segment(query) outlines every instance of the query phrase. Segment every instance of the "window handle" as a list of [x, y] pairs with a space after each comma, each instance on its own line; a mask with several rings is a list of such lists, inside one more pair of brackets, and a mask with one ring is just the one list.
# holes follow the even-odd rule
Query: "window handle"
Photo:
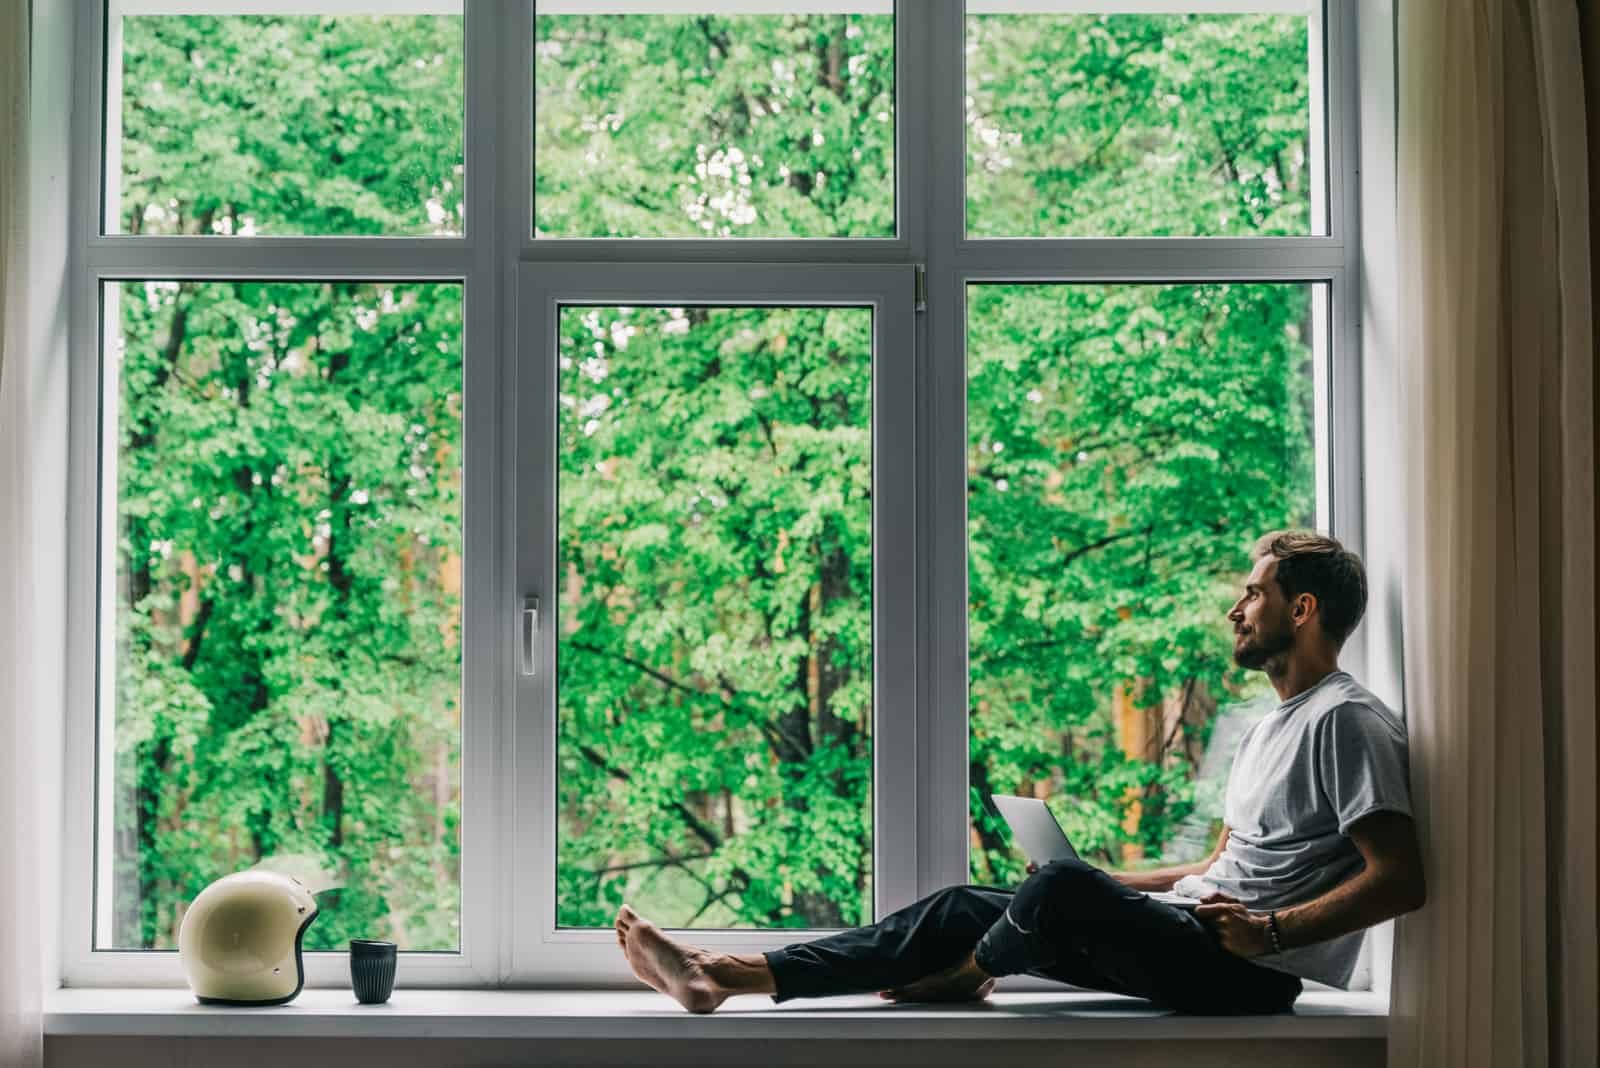
[[522, 653], [521, 672], [523, 676], [535, 676], [535, 639], [538, 632], [539, 600], [537, 596], [524, 597], [521, 615], [521, 647]]

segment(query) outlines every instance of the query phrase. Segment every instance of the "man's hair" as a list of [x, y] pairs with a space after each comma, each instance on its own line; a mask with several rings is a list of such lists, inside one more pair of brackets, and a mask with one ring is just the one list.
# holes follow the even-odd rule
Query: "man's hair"
[[1253, 562], [1269, 555], [1277, 560], [1276, 579], [1286, 598], [1291, 600], [1303, 593], [1310, 593], [1316, 598], [1320, 613], [1322, 629], [1338, 646], [1342, 646], [1361, 620], [1367, 603], [1367, 582], [1364, 566], [1358, 555], [1345, 548], [1338, 540], [1312, 531], [1300, 530], [1281, 530], [1266, 534], [1257, 541], [1252, 552]]

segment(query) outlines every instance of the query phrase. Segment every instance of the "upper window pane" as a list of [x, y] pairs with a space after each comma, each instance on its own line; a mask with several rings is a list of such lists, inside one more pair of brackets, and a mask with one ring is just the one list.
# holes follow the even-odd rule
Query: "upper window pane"
[[966, 24], [966, 229], [970, 237], [1211, 236], [1302, 235], [1323, 232], [1323, 183], [1320, 0], [1251, 0], [1223, 5], [1194, 4], [1197, 13], [1173, 13], [1174, 4], [1104, 0], [968, 0]]
[[883, 238], [895, 236], [894, 14], [891, 0], [806, 0], [626, 2], [563, 0], [537, 6], [534, 217], [535, 237], [596, 238]]
[[463, 221], [463, 23], [460, 0], [440, 0], [404, 8], [438, 13], [383, 14], [384, 4], [340, 4], [327, 14], [307, 14], [316, 4], [272, 2], [227, 5], [224, 15], [198, 14], [206, 5], [175, 0], [112, 0], [108, 13], [106, 129], [106, 228], [109, 233], [213, 235], [449, 235], [461, 233]]

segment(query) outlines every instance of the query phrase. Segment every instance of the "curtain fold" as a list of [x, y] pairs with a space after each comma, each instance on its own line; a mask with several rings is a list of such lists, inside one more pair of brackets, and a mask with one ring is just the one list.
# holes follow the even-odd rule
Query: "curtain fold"
[[1596, 897], [1595, 365], [1588, 122], [1577, 0], [1418, 0], [1399, 7], [1398, 259], [1401, 282], [1401, 467], [1406, 503], [1404, 611], [1406, 698], [1418, 816], [1428, 868], [1430, 903], [1397, 923], [1389, 1051], [1391, 1068], [1449, 1065], [1591, 1066], [1599, 1062]]
[[27, 2], [0, 0], [0, 1066], [22, 1068], [42, 1064], [41, 996], [39, 735], [30, 697], [34, 693], [28, 622], [32, 595], [32, 559], [28, 447], [32, 361], [27, 351], [28, 217], [29, 8]]

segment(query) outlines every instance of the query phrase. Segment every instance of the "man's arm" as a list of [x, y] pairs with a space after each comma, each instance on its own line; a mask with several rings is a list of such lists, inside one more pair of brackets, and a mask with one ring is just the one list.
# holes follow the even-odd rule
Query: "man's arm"
[[1286, 948], [1322, 941], [1365, 928], [1421, 907], [1426, 902], [1426, 887], [1420, 850], [1412, 818], [1399, 812], [1379, 811], [1363, 818], [1349, 828], [1349, 836], [1365, 860], [1365, 868], [1354, 877], [1307, 903], [1277, 912], [1277, 922]]
[[[1379, 810], [1350, 826], [1348, 834], [1366, 862], [1363, 871], [1314, 900], [1275, 913], [1284, 949], [1315, 943], [1373, 926], [1385, 920], [1422, 907], [1426, 899], [1425, 879], [1413, 819], [1401, 813]], [[1249, 913], [1241, 903], [1229, 902], [1199, 906], [1195, 913], [1200, 920], [1213, 924], [1225, 948], [1241, 956], [1256, 956], [1272, 951], [1266, 915]]]
[[1141, 872], [1112, 872], [1113, 877], [1133, 888], [1143, 891], [1171, 891], [1177, 881], [1188, 875], [1203, 875], [1224, 851], [1230, 832], [1228, 827], [1224, 825], [1212, 855], [1208, 858], [1191, 864]]

